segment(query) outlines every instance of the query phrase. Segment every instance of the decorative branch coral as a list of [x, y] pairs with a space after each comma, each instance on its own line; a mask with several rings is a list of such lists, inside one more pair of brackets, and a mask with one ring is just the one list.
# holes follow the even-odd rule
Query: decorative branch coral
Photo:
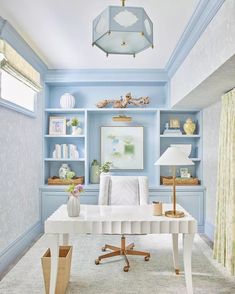
[[142, 106], [150, 103], [149, 97], [146, 96], [138, 98], [133, 98], [131, 95], [131, 93], [127, 93], [124, 98], [118, 99], [120, 100], [114, 99], [109, 99], [111, 100], [105, 99], [100, 101], [95, 105], [99, 108], [103, 108], [110, 104], [113, 104], [113, 108], [125, 108], [130, 104], [137, 106]]

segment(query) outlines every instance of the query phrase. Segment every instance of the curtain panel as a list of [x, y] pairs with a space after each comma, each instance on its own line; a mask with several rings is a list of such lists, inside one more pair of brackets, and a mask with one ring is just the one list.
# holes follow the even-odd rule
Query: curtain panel
[[39, 92], [41, 89], [40, 77], [40, 73], [33, 68], [21, 55], [17, 53], [15, 49], [10, 46], [7, 42], [1, 39], [0, 40], [0, 68], [24, 83], [28, 86], [32, 88], [34, 91]]
[[213, 257], [220, 263], [223, 264], [232, 275], [235, 275], [235, 89], [234, 89], [222, 96], [222, 106], [220, 123], [219, 138], [218, 170], [217, 181], [216, 210], [216, 222]]

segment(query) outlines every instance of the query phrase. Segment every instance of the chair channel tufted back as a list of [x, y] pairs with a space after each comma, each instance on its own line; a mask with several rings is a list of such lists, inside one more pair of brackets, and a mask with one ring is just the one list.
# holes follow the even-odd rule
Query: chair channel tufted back
[[148, 186], [148, 178], [145, 176], [108, 176], [102, 175], [100, 178], [99, 202], [99, 205], [143, 205], [148, 204], [148, 195], [149, 191]]

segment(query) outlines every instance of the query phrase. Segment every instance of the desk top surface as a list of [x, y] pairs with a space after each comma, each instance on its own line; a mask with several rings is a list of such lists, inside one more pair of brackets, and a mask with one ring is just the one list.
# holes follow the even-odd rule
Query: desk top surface
[[[45, 233], [81, 233], [112, 234], [131, 234], [154, 233], [193, 233], [197, 231], [197, 221], [187, 212], [181, 206], [177, 205], [177, 210], [184, 211], [186, 217], [180, 218], [170, 218], [163, 215], [161, 216], [153, 216], [153, 209], [152, 205], [124, 206], [89, 205], [81, 205], [80, 215], [77, 217], [69, 217], [67, 211], [66, 205], [61, 205], [45, 222]], [[172, 204], [163, 204], [163, 212], [172, 209]]]

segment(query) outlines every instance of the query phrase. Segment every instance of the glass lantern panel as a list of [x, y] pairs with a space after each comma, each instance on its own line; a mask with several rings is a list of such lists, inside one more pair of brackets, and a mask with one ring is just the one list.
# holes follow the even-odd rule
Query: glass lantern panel
[[146, 18], [144, 22], [145, 28], [148, 35], [151, 36], [152, 32], [152, 31], [149, 20]]
[[126, 9], [122, 11], [115, 15], [114, 20], [121, 26], [126, 28], [134, 25], [138, 20], [137, 16], [132, 12]]
[[96, 44], [100, 47], [106, 52], [108, 53], [119, 54], [132, 54], [137, 53], [151, 46], [151, 45], [147, 39], [139, 32], [112, 32], [109, 34], [107, 34], [103, 36], [103, 37], [96, 41]]

